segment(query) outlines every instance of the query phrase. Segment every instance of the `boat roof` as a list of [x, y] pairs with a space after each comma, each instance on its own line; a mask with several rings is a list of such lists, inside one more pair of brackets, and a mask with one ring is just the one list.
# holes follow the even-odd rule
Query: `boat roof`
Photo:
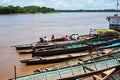
[[98, 29], [94, 30], [98, 33], [101, 32], [118, 32], [116, 30], [110, 29]]

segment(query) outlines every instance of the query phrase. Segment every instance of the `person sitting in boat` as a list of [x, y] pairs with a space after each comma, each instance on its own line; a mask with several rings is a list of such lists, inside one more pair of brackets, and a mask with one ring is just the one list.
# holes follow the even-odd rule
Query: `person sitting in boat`
[[42, 42], [43, 44], [44, 40], [41, 36], [40, 41], [41, 44]]
[[77, 40], [79, 38], [78, 34], [72, 34], [71, 37], [72, 40]]
[[54, 34], [51, 36], [51, 41], [55, 39]]
[[32, 44], [32, 50], [35, 51], [35, 44]]
[[44, 42], [48, 42], [48, 39], [45, 35], [44, 38]]
[[74, 40], [77, 40], [79, 38], [77, 33], [76, 35], [75, 33], [74, 38]]
[[69, 38], [66, 34], [65, 39], [65, 40], [69, 40]]
[[79, 39], [79, 35], [77, 34], [76, 33], [77, 39]]
[[76, 39], [75, 38], [75, 34], [72, 34], [71, 37], [72, 40]]

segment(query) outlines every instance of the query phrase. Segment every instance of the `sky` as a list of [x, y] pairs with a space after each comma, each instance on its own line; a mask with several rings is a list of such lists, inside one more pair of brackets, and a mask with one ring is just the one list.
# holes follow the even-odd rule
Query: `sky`
[[118, 0], [0, 0], [0, 6], [9, 6], [7, 5], [19, 6], [23, 7], [24, 6], [34, 5], [38, 6], [43, 7], [43, 6], [53, 8], [57, 10], [72, 10], [87, 9], [92, 10], [97, 9], [95, 10], [104, 9], [116, 9], [116, 1]]

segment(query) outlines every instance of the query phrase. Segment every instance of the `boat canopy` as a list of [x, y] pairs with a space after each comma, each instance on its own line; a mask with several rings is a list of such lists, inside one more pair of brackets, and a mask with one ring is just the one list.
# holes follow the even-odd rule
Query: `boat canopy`
[[110, 29], [98, 29], [94, 30], [98, 33], [101, 32], [117, 32], [117, 31]]
[[109, 36], [107, 37], [114, 36], [119, 36], [120, 34], [120, 32], [112, 29], [96, 29], [95, 31], [98, 36], [100, 37], [104, 37]]

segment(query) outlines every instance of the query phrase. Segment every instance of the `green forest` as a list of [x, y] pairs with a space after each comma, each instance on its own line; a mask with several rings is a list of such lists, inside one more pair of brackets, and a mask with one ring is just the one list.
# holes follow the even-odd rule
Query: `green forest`
[[29, 14], [42, 13], [47, 13], [60, 12], [120, 12], [120, 10], [111, 9], [99, 10], [81, 10], [83, 9], [77, 10], [56, 10], [53, 8], [44, 7], [34, 6], [23, 6], [25, 7], [15, 6], [10, 5], [8, 6], [0, 6], [0, 14], [20, 14], [18, 13], [26, 14], [31, 13]]
[[55, 12], [55, 9], [51, 8], [44, 7], [32, 6], [23, 6], [25, 7], [15, 6], [10, 5], [5, 7], [4, 6], [0, 6], [0, 14], [10, 14], [23, 13], [33, 13], [31, 14], [38, 13], [46, 13]]

